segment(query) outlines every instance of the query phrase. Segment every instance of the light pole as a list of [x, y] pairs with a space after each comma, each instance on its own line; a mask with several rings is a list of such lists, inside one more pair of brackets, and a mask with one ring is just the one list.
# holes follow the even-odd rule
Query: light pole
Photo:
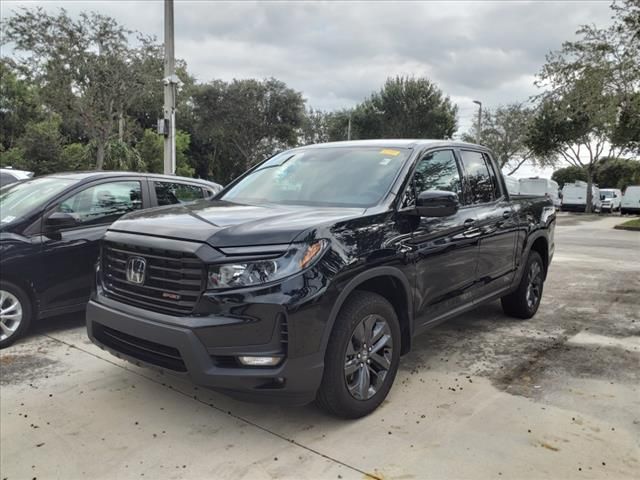
[[164, 0], [164, 77], [163, 81], [164, 85], [163, 132], [165, 137], [164, 142], [164, 174], [175, 174], [176, 165], [175, 142], [175, 120], [176, 88], [178, 81], [175, 71], [174, 25], [174, 9], [173, 0]]
[[473, 103], [477, 104], [479, 107], [478, 113], [477, 128], [476, 143], [480, 143], [481, 141], [482, 113], [482, 102], [478, 100], [473, 100]]

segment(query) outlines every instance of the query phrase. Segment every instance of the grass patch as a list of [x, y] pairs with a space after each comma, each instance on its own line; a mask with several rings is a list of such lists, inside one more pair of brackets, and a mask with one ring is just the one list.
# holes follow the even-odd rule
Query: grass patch
[[640, 218], [636, 218], [615, 226], [616, 229], [640, 231]]

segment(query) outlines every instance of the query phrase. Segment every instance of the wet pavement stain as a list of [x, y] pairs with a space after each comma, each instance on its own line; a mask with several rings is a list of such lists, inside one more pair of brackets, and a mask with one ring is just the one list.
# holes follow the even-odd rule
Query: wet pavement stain
[[50, 375], [56, 372], [58, 368], [58, 362], [46, 357], [44, 353], [27, 353], [25, 354], [5, 354], [0, 357], [0, 385], [6, 385], [23, 383], [32, 380], [36, 380], [46, 375]]

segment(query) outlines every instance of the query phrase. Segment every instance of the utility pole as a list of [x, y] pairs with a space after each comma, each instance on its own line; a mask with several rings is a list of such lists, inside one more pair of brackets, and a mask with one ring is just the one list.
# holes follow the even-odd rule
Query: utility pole
[[481, 142], [482, 114], [482, 102], [477, 100], [473, 100], [473, 103], [477, 104], [479, 106], [478, 115], [477, 126], [477, 130], [476, 143], [480, 143]]
[[174, 4], [173, 0], [164, 0], [164, 77], [163, 81], [164, 85], [164, 106], [163, 110], [164, 118], [163, 132], [165, 137], [164, 142], [164, 173], [174, 175], [176, 168], [175, 137], [175, 119], [176, 89], [178, 81], [175, 71], [174, 23]]
[[349, 115], [348, 120], [347, 140], [351, 140], [352, 119], [352, 114], [350, 111]]

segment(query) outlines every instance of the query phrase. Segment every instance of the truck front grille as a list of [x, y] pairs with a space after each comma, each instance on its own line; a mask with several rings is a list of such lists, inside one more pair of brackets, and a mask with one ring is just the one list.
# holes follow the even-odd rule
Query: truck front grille
[[[103, 245], [102, 256], [103, 285], [107, 296], [118, 301], [148, 310], [171, 315], [190, 315], [203, 289], [205, 277], [204, 264], [193, 253], [158, 249], [105, 241]], [[143, 282], [139, 284], [128, 282], [126, 271], [129, 259], [133, 257], [142, 257], [146, 263]]]

